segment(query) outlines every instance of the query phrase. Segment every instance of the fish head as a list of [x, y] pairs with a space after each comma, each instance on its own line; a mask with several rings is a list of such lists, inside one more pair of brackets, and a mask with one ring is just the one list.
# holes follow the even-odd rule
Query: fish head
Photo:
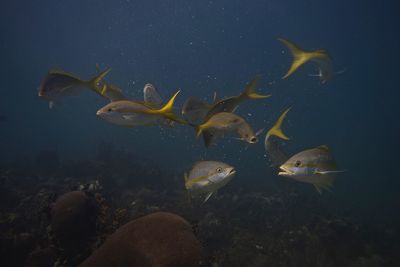
[[108, 104], [97, 111], [96, 114], [99, 117], [107, 121], [108, 122], [120, 125], [124, 125], [125, 120], [123, 111], [121, 113], [121, 108], [119, 104], [119, 101], [115, 101]]
[[223, 183], [229, 181], [236, 173], [236, 172], [235, 168], [226, 164], [225, 164], [221, 166], [217, 166], [215, 169], [211, 170], [210, 171], [210, 175], [208, 180], [212, 183]]
[[248, 123], [243, 121], [239, 126], [237, 129], [238, 133], [239, 134], [241, 139], [247, 142], [247, 143], [254, 144], [258, 142], [257, 134], [255, 133], [254, 132]]
[[256, 135], [252, 134], [245, 134], [243, 137], [246, 142], [252, 144], [254, 144], [258, 142], [258, 139]]
[[290, 158], [283, 164], [279, 167], [280, 171], [277, 175], [293, 178], [299, 178], [307, 176], [314, 174], [315, 171], [317, 166], [314, 162], [312, 158], [308, 158], [307, 156], [302, 153], [299, 153]]
[[327, 171], [331, 172], [336, 170], [336, 165], [334, 160], [327, 146], [323, 145], [312, 149], [308, 149], [301, 152], [293, 156], [287, 160], [284, 164], [280, 166], [280, 171], [278, 175], [295, 178], [308, 177], [313, 175], [319, 173]]

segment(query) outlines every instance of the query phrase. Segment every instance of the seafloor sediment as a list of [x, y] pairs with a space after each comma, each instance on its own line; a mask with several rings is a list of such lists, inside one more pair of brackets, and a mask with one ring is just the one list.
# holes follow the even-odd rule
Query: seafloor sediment
[[[350, 216], [345, 216], [326, 208], [317, 194], [312, 194], [291, 188], [274, 192], [256, 192], [233, 185], [229, 185], [202, 206], [201, 200], [189, 201], [183, 187], [181, 175], [158, 168], [154, 163], [141, 160], [135, 161], [134, 156], [124, 152], [101, 153], [92, 161], [80, 161], [60, 162], [56, 153], [47, 151], [39, 155], [34, 164], [16, 162], [2, 166], [0, 170], [0, 266], [77, 266], [93, 253], [116, 229], [132, 220], [157, 211], [167, 211], [180, 215], [189, 222], [204, 251], [200, 266], [344, 266], [395, 266], [400, 260], [399, 233], [393, 229], [385, 229], [358, 222]], [[74, 207], [74, 214], [63, 214], [63, 207]]]

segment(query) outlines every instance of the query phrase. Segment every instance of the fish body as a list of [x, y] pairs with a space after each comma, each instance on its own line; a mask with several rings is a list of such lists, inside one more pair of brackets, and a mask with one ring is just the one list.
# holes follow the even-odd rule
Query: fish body
[[86, 88], [88, 88], [100, 95], [104, 92], [104, 86], [101, 82], [110, 70], [111, 69], [102, 72], [92, 79], [86, 81], [79, 78], [73, 75], [61, 70], [50, 70], [46, 76], [41, 83], [38, 94], [41, 97], [49, 101], [50, 109], [54, 104], [56, 102], [60, 102], [64, 97], [69, 96], [74, 96], [78, 95]]
[[204, 132], [208, 136], [209, 140], [205, 140], [206, 146], [214, 142], [216, 138], [224, 135], [230, 133], [237, 133], [240, 139], [252, 144], [257, 142], [258, 140], [256, 135], [249, 124], [241, 117], [233, 113], [225, 112], [221, 112], [212, 116], [209, 120], [202, 124], [195, 127], [196, 135], [199, 136]]
[[236, 172], [234, 167], [222, 162], [214, 161], [201, 161], [194, 164], [188, 175], [185, 173], [185, 187], [190, 195], [206, 194], [205, 203], [211, 195], [224, 186], [233, 178]]
[[285, 79], [294, 73], [297, 69], [303, 65], [308, 62], [313, 62], [317, 67], [319, 71], [318, 75], [312, 75], [318, 77], [323, 84], [333, 78], [334, 73], [333, 71], [332, 60], [327, 51], [323, 49], [316, 50], [312, 51], [306, 51], [298, 46], [298, 45], [284, 38], [278, 38], [278, 40], [288, 47], [293, 57], [292, 63], [287, 73], [281, 78]]
[[280, 171], [277, 175], [288, 177], [296, 180], [302, 182], [313, 184], [316, 189], [319, 193], [322, 193], [322, 189], [329, 190], [332, 188], [334, 180], [333, 174], [343, 171], [338, 170], [334, 159], [328, 147], [324, 145], [314, 148], [305, 150], [296, 154], [290, 158], [283, 164], [280, 167]]
[[181, 123], [186, 123], [182, 120], [173, 113], [173, 105], [176, 98], [180, 91], [178, 91], [163, 107], [159, 108], [155, 107], [150, 104], [143, 101], [123, 100], [111, 102], [99, 110], [97, 111], [96, 115], [107, 121], [107, 122], [126, 127], [145, 126], [155, 125], [159, 123], [160, 119], [167, 119]]
[[282, 113], [273, 126], [267, 133], [264, 142], [266, 153], [268, 157], [274, 166], [279, 166], [286, 162], [289, 158], [286, 152], [282, 148], [280, 144], [281, 140], [290, 140], [283, 132], [281, 128], [283, 122], [286, 116], [290, 109], [290, 108]]

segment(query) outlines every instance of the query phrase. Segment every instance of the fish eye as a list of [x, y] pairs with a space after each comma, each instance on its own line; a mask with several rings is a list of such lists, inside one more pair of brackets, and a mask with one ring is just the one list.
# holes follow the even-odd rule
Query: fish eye
[[112, 112], [113, 110], [114, 109], [110, 108], [106, 111], [108, 112]]
[[218, 167], [220, 168], [217, 168], [217, 172], [219, 173], [222, 172], [222, 168]]
[[301, 165], [301, 161], [296, 161], [295, 163], [295, 167], [299, 167]]

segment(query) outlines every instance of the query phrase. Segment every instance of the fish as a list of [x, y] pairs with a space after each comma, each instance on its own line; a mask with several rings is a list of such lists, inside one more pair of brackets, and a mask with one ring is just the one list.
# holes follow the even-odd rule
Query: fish
[[159, 124], [160, 118], [164, 118], [184, 124], [187, 122], [185, 121], [174, 114], [173, 109], [173, 105], [177, 96], [181, 92], [178, 90], [165, 105], [159, 108], [155, 107], [147, 102], [141, 101], [126, 100], [114, 101], [108, 104], [97, 111], [96, 115], [110, 123], [125, 127], [145, 126], [149, 126]]
[[225, 163], [216, 161], [200, 161], [195, 163], [189, 173], [190, 174], [185, 173], [184, 176], [185, 187], [189, 195], [189, 196], [207, 194], [203, 202], [204, 203], [218, 190], [224, 186], [233, 178], [236, 172], [235, 168]]
[[246, 87], [244, 91], [240, 95], [228, 97], [215, 102], [209, 109], [204, 119], [207, 120], [217, 113], [224, 112], [234, 112], [237, 108], [241, 102], [251, 99], [265, 99], [271, 97], [271, 95], [261, 95], [256, 92], [256, 87], [258, 80], [262, 77], [258, 74]]
[[246, 87], [244, 91], [240, 95], [228, 97], [220, 100], [216, 100], [218, 99], [215, 91], [213, 96], [214, 102], [213, 104], [209, 104], [204, 101], [198, 99], [193, 97], [188, 98], [183, 106], [182, 111], [182, 115], [184, 115], [188, 122], [193, 124], [197, 123], [201, 123], [207, 120], [214, 115], [221, 112], [234, 112], [237, 108], [241, 102], [251, 99], [264, 99], [269, 97], [272, 95], [262, 95], [258, 94], [255, 90], [257, 83], [261, 76], [257, 75]]
[[67, 96], [73, 96], [78, 95], [86, 88], [90, 89], [99, 95], [103, 96], [106, 89], [104, 84], [102, 84], [102, 79], [109, 73], [111, 69], [108, 69], [100, 73], [92, 79], [88, 80], [83, 80], [73, 75], [62, 70], [56, 70], [52, 69], [48, 73], [41, 83], [38, 93], [39, 97], [43, 98], [49, 101], [49, 107], [52, 108], [56, 103], [61, 101], [61, 99]]
[[329, 148], [325, 145], [322, 145], [315, 148], [305, 150], [296, 154], [288, 159], [285, 163], [280, 166], [280, 170], [278, 174], [280, 176], [288, 177], [298, 181], [314, 185], [315, 189], [321, 194], [323, 189], [329, 191], [331, 191], [335, 179], [334, 174], [342, 172], [344, 170], [338, 170], [334, 159]]
[[290, 158], [285, 151], [281, 148], [280, 144], [280, 140], [285, 140], [286, 142], [290, 138], [282, 131], [281, 127], [284, 120], [287, 114], [290, 110], [290, 107], [281, 114], [273, 126], [266, 134], [264, 142], [264, 145], [267, 155], [274, 166], [280, 166]]
[[199, 125], [192, 125], [195, 129], [197, 138], [198, 137], [205, 132], [204, 139], [206, 147], [213, 143], [217, 138], [229, 133], [236, 133], [239, 135], [239, 139], [251, 144], [257, 143], [258, 139], [256, 135], [251, 127], [245, 120], [245, 119], [233, 113], [225, 112], [221, 112], [214, 115], [208, 120], [204, 123]]
[[288, 47], [293, 57], [292, 63], [289, 69], [286, 74], [281, 79], [286, 79], [291, 75], [301, 66], [308, 62], [312, 62], [316, 64], [318, 70], [318, 74], [313, 74], [310, 76], [315, 76], [320, 79], [321, 83], [325, 83], [333, 78], [334, 74], [332, 63], [332, 59], [326, 50], [322, 49], [311, 51], [306, 51], [298, 46], [298, 45], [284, 38], [278, 38], [278, 40]]

